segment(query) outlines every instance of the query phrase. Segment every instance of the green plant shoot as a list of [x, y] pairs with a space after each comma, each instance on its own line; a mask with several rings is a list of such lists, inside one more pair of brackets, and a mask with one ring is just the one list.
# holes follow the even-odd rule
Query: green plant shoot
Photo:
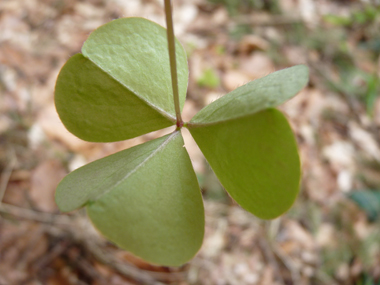
[[[121, 18], [104, 25], [92, 33], [82, 47], [82, 52], [70, 58], [63, 67], [58, 77], [55, 90], [55, 103], [58, 114], [68, 130], [81, 139], [92, 142], [113, 142], [132, 138], [173, 125], [178, 125], [173, 133], [117, 153], [88, 164], [72, 172], [63, 179], [56, 190], [56, 201], [61, 211], [66, 212], [82, 207], [86, 207], [88, 215], [96, 228], [106, 237], [119, 246], [152, 263], [170, 266], [179, 266], [190, 260], [200, 248], [204, 233], [204, 208], [198, 183], [180, 131], [183, 126], [187, 127], [222, 184], [231, 196], [245, 209], [260, 218], [273, 220], [291, 207], [299, 191], [300, 165], [295, 138], [284, 115], [274, 108], [298, 93], [308, 83], [308, 67], [301, 65], [278, 71], [240, 87], [203, 108], [190, 122], [183, 123], [180, 114], [186, 98], [188, 74], [186, 54], [178, 40], [172, 41], [175, 47], [174, 68], [172, 73], [169, 62], [168, 37], [164, 28], [144, 18]], [[173, 96], [172, 76], [177, 78], [177, 90]]]

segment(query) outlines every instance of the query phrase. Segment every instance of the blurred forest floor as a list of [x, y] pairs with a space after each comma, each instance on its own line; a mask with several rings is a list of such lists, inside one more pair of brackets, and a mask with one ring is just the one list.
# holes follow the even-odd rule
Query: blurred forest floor
[[189, 89], [183, 117], [188, 120], [203, 106], [241, 85], [279, 69], [298, 64], [307, 64], [311, 69], [310, 84], [299, 95], [280, 107], [289, 119], [298, 141], [302, 162], [303, 176], [300, 195], [291, 210], [283, 216], [273, 221], [261, 221], [243, 210], [233, 202], [222, 188], [188, 133], [184, 132], [186, 145], [197, 173], [205, 200], [206, 232], [202, 249], [190, 263], [180, 268], [152, 266], [115, 247], [97, 234], [82, 210], [61, 216], [54, 202], [55, 188], [64, 175], [83, 164], [151, 139], [168, 131], [164, 130], [126, 141], [108, 144], [87, 143], [71, 135], [60, 122], [53, 103], [54, 85], [58, 72], [68, 58], [78, 52], [91, 31], [114, 18], [133, 16], [145, 17], [165, 26], [162, 0], [0, 0], [0, 285], [31, 284], [57, 285], [64, 284], [205, 284], [232, 285], [337, 284], [380, 285], [380, 1], [330, 0], [174, 0], [175, 32], [188, 52], [190, 73]]

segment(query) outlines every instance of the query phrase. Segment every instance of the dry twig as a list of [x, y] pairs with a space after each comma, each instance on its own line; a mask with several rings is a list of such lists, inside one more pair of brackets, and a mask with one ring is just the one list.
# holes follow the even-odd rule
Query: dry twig
[[9, 164], [7, 166], [1, 175], [0, 190], [0, 204], [1, 204], [11, 175], [14, 168], [16, 166], [17, 160], [16, 158], [14, 149], [12, 147], [10, 156], [11, 156]]

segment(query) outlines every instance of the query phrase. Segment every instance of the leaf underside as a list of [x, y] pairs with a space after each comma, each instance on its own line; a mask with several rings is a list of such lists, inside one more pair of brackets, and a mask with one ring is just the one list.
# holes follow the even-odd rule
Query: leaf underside
[[308, 72], [308, 68], [304, 65], [298, 65], [275, 72], [264, 77], [250, 82], [234, 90], [208, 105], [198, 112], [190, 121], [189, 125], [196, 124], [211, 124], [234, 119], [250, 115], [269, 108], [273, 108], [283, 103], [298, 93], [302, 88], [306, 86], [309, 77]]
[[288, 210], [293, 203], [299, 190], [300, 172], [300, 165], [295, 138], [285, 117], [275, 109], [269, 109], [252, 115], [228, 121], [223, 121], [219, 123], [189, 128], [191, 133], [219, 180], [235, 201], [248, 211], [260, 218], [267, 219], [273, 219]]
[[[128, 139], [175, 124], [175, 114], [170, 72], [166, 30], [162, 27], [148, 20], [141, 18], [122, 18], [111, 22], [102, 26], [93, 32], [86, 41], [82, 49], [82, 54], [75, 55], [64, 65], [58, 77], [55, 90], [55, 103], [57, 111], [63, 123], [70, 132], [82, 139], [94, 142], [110, 142]], [[187, 87], [188, 73], [186, 54], [180, 43], [176, 40], [176, 55], [177, 61], [180, 107], [182, 108], [185, 100]]]
[[202, 243], [204, 231], [204, 215], [203, 204], [196, 176], [193, 169], [181, 135], [178, 131], [174, 133], [148, 142], [93, 162], [74, 171], [64, 178], [57, 188], [56, 199], [58, 205], [62, 211], [69, 211], [86, 204], [88, 215], [97, 229], [106, 237], [121, 247], [152, 263], [170, 266], [179, 266], [191, 259], [199, 249]]

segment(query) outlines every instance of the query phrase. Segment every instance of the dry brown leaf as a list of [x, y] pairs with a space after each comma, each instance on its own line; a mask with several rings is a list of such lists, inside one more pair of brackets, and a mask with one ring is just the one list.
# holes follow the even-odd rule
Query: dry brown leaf
[[226, 7], [221, 7], [215, 11], [212, 16], [211, 22], [219, 26], [225, 25], [227, 23], [228, 19], [229, 16], [227, 10], [224, 8]]
[[311, 27], [315, 27], [318, 23], [319, 22], [318, 13], [316, 13], [316, 9], [317, 7], [314, 1], [312, 0], [299, 0], [298, 2], [300, 14], [304, 22], [310, 26]]
[[9, 223], [1, 223], [0, 240], [0, 275], [10, 282], [3, 285], [14, 284], [21, 284], [30, 274], [33, 264], [46, 252], [48, 245], [46, 237], [41, 229], [41, 225], [27, 223], [23, 223], [16, 225], [12, 225]]
[[353, 122], [350, 122], [348, 126], [349, 126], [349, 130], [350, 136], [355, 143], [369, 155], [371, 159], [374, 159], [380, 162], [380, 149], [377, 142], [376, 141], [372, 135], [367, 131], [362, 128], [357, 124]]
[[[285, 226], [289, 239], [292, 240], [297, 241], [298, 247], [301, 246], [305, 249], [309, 250], [313, 250], [315, 247], [315, 241], [312, 235], [301, 226], [298, 222], [292, 220], [288, 220], [285, 222]], [[301, 248], [298, 249], [301, 250]]]
[[246, 55], [249, 55], [252, 51], [259, 50], [265, 51], [270, 47], [269, 42], [262, 38], [256, 35], [250, 34], [249, 35], [245, 35], [239, 43], [238, 47], [239, 53]]
[[251, 78], [241, 71], [237, 70], [229, 70], [223, 74], [222, 79], [223, 85], [226, 90], [231, 91], [247, 83], [253, 79]]
[[326, 107], [326, 97], [323, 92], [317, 89], [305, 88], [296, 96], [281, 106], [281, 110], [283, 110], [292, 120], [296, 121], [298, 126], [302, 121], [306, 124], [311, 126], [313, 129], [317, 129], [319, 127], [322, 113]]
[[262, 285], [273, 285], [274, 283], [274, 277], [273, 268], [269, 266], [266, 266], [263, 271], [261, 280], [259, 284]]
[[25, 189], [29, 189], [30, 187], [30, 181], [28, 178], [27, 180], [11, 181], [9, 181], [4, 196], [3, 202], [19, 206], [28, 206], [28, 203], [25, 198]]
[[53, 212], [57, 210], [57, 207], [54, 198], [55, 189], [62, 178], [66, 175], [66, 171], [62, 165], [58, 160], [47, 160], [41, 164], [33, 171], [31, 179], [31, 183], [30, 196], [34, 203], [36, 207], [40, 210], [48, 212]]
[[276, 70], [272, 60], [263, 52], [254, 52], [251, 56], [247, 57], [241, 57], [240, 60], [240, 69], [249, 76], [251, 80], [260, 78], [265, 76], [275, 71]]
[[304, 47], [298, 46], [285, 46], [282, 48], [285, 56], [291, 65], [306, 64], [308, 59], [307, 56], [307, 51]]
[[207, 259], [212, 259], [220, 255], [222, 252], [226, 244], [227, 225], [227, 221], [223, 219], [220, 219], [217, 228], [213, 234], [209, 236], [205, 240], [203, 244], [202, 255], [203, 256]]
[[351, 169], [355, 168], [355, 149], [350, 141], [336, 140], [331, 144], [324, 147], [322, 152], [324, 156], [330, 163], [337, 172], [343, 169]]

